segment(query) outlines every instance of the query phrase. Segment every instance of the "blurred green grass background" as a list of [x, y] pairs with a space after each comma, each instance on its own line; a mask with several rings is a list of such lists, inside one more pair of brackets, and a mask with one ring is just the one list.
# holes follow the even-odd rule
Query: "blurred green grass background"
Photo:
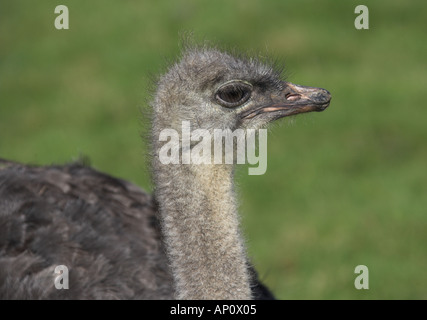
[[[148, 99], [151, 75], [165, 69], [165, 62], [178, 56], [182, 31], [193, 31], [196, 41], [208, 40], [246, 52], [260, 52], [286, 63], [289, 79], [295, 83], [327, 88], [333, 95], [331, 106], [325, 112], [305, 115], [282, 121], [270, 131], [268, 143], [268, 170], [264, 176], [248, 176], [246, 167], [239, 168], [238, 181], [243, 226], [251, 256], [262, 278], [280, 299], [427, 299], [427, 147], [427, 109], [425, 98], [427, 80], [426, 1], [368, 1], [370, 30], [356, 30], [354, 25], [356, 1], [311, 0], [267, 1], [71, 1], [0, 1], [0, 157], [33, 164], [67, 163], [81, 154], [87, 155], [95, 168], [132, 181], [151, 191], [140, 134], [143, 130], [140, 109]], [[54, 8], [60, 4], [68, 5], [70, 13], [70, 30], [57, 31], [54, 27]], [[361, 263], [369, 268], [369, 290], [356, 290], [354, 268]]]

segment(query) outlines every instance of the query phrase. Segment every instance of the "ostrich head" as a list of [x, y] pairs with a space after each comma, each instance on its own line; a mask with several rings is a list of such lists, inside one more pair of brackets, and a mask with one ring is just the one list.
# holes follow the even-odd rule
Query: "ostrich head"
[[[188, 135], [187, 126], [202, 132], [212, 141], [216, 128], [229, 133], [241, 128], [246, 133], [263, 127], [275, 119], [304, 112], [324, 110], [329, 104], [331, 97], [328, 90], [299, 86], [280, 80], [280, 73], [273, 68], [254, 59], [240, 59], [214, 49], [196, 48], [185, 53], [180, 61], [171, 67], [167, 73], [160, 78], [153, 103], [152, 135], [153, 175], [155, 186], [155, 196], [158, 203], [167, 250], [174, 276], [177, 297], [187, 299], [249, 299], [251, 295], [251, 281], [243, 242], [239, 233], [237, 203], [234, 193], [233, 175], [234, 161], [207, 162], [203, 164], [187, 162], [189, 154], [199, 150], [197, 145], [184, 144]], [[163, 163], [161, 157], [166, 146], [170, 147], [170, 154], [182, 153], [181, 161]], [[170, 129], [172, 139], [166, 143], [161, 137], [164, 129]], [[205, 160], [212, 160], [212, 153], [202, 151]], [[222, 160], [231, 154], [225, 147], [222, 151]]]
[[190, 121], [191, 127], [210, 130], [215, 128], [222, 129], [257, 129], [263, 127], [273, 120], [292, 115], [313, 111], [322, 111], [328, 107], [331, 97], [330, 93], [324, 89], [297, 85], [281, 80], [279, 71], [272, 67], [254, 59], [240, 59], [214, 49], [199, 49], [188, 50], [179, 63], [175, 64], [159, 81], [157, 93], [153, 104], [155, 113], [154, 124], [158, 129], [169, 128], [180, 131], [182, 121]]

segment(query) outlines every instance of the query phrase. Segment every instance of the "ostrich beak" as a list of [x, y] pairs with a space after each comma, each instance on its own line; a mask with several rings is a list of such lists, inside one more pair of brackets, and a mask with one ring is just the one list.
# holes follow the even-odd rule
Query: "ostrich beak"
[[282, 83], [283, 89], [281, 92], [272, 94], [270, 102], [252, 110], [247, 110], [241, 117], [245, 119], [249, 119], [262, 114], [268, 117], [270, 121], [283, 117], [314, 111], [323, 111], [328, 107], [331, 99], [331, 95], [329, 91], [321, 88], [302, 86], [283, 81]]

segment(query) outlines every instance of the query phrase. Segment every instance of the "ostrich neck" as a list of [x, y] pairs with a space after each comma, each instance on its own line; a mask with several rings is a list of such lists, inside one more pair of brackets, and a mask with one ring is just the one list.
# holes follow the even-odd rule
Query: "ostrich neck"
[[244, 245], [239, 230], [239, 220], [233, 187], [233, 169], [231, 165], [162, 165], [158, 163], [155, 170], [156, 180], [156, 197], [159, 204], [163, 230], [167, 248], [167, 252], [175, 282], [176, 297], [180, 299], [251, 299], [251, 293]]

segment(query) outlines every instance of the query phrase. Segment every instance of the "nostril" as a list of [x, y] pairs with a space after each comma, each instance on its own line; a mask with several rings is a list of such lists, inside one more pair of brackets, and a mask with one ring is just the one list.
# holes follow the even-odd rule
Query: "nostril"
[[290, 93], [286, 94], [285, 98], [289, 101], [295, 101], [300, 99], [301, 97], [301, 95], [297, 94], [293, 94]]
[[325, 101], [329, 101], [331, 100], [331, 96], [330, 92], [324, 89], [323, 90], [319, 96], [319, 99]]

